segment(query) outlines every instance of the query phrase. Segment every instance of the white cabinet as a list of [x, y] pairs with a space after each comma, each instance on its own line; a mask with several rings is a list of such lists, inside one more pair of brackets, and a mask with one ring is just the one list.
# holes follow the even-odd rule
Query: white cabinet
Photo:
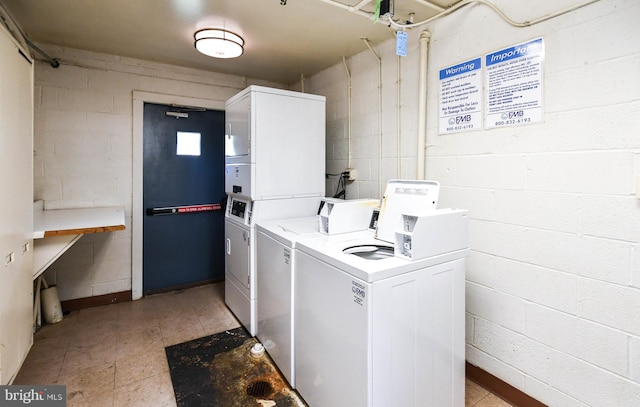
[[226, 108], [225, 165], [226, 194], [238, 194], [255, 200], [315, 196], [324, 196], [325, 184], [325, 98], [321, 96], [257, 86], [251, 86], [227, 101]]
[[3, 189], [0, 210], [0, 384], [4, 385], [13, 381], [32, 344], [33, 319], [32, 315], [33, 227], [33, 66], [28, 53], [20, 48], [3, 26], [0, 26], [0, 183]]

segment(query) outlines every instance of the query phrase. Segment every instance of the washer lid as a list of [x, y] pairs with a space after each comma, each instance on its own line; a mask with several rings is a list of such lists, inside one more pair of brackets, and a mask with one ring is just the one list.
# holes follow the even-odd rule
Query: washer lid
[[391, 243], [395, 243], [395, 233], [398, 229], [402, 229], [402, 215], [410, 212], [423, 211], [436, 208], [439, 192], [439, 183], [435, 181], [417, 180], [396, 180], [388, 181], [382, 201], [378, 222], [376, 236], [377, 239]]

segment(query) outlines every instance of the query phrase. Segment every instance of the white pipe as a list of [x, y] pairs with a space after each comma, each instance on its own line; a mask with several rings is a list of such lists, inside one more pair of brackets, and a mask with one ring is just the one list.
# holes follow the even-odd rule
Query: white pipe
[[[474, 3], [484, 4], [493, 10], [503, 19], [509, 24], [516, 27], [528, 27], [573, 11], [594, 3], [601, 0], [590, 0], [585, 2], [530, 21], [518, 22], [511, 19], [507, 16], [494, 4], [487, 0], [463, 0], [448, 8], [443, 8], [426, 0], [415, 0], [419, 3], [432, 8], [440, 12], [434, 16], [417, 23], [404, 24], [398, 23], [388, 17], [380, 18], [378, 22], [388, 25], [396, 29], [415, 28], [447, 15], [467, 5]], [[335, 6], [373, 20], [374, 18], [374, 13], [366, 12], [359, 9], [369, 1], [362, 0], [357, 6], [349, 6], [334, 0], [319, 0], [325, 3]]]
[[380, 56], [373, 50], [369, 43], [368, 38], [362, 38], [362, 39], [375, 57], [378, 61], [379, 80], [378, 81], [378, 125], [379, 129], [378, 146], [378, 197], [381, 198], [382, 188], [382, 140], [383, 139], [382, 134], [382, 64]]
[[402, 57], [398, 55], [397, 58], [397, 110], [396, 114], [397, 116], [397, 178], [402, 180], [402, 175], [401, 162], [402, 152], [401, 148], [402, 144], [401, 135], [402, 128], [401, 123], [401, 84], [402, 80], [401, 71], [401, 59]]
[[352, 170], [352, 137], [351, 133], [352, 111], [352, 105], [351, 107], [352, 99], [352, 84], [351, 75], [349, 70], [347, 66], [345, 57], [343, 55], [343, 63], [347, 76], [347, 94], [348, 116], [348, 137], [348, 163], [347, 168]]
[[435, 4], [429, 1], [425, 0], [414, 0], [419, 3], [421, 3], [420, 4], [431, 8], [439, 12], [441, 12], [445, 10], [445, 8]]
[[365, 5], [371, 2], [373, 0], [362, 0], [361, 2], [354, 6], [352, 7], [356, 10], [359, 10]]
[[332, 0], [320, 0], [320, 1], [340, 8], [347, 11], [360, 15], [369, 19], [373, 21], [374, 15], [374, 13], [371, 13], [360, 10], [353, 6], [346, 5], [342, 3]]
[[530, 21], [516, 22], [507, 16], [494, 4], [487, 0], [463, 0], [434, 16], [417, 23], [405, 24], [398, 23], [389, 18], [385, 18], [383, 23], [390, 25], [396, 29], [413, 28], [420, 26], [447, 15], [469, 4], [478, 3], [488, 6], [510, 25], [520, 28], [534, 25], [540, 23], [586, 6], [601, 0], [590, 0], [584, 3], [579, 4]]
[[427, 80], [428, 58], [428, 47], [431, 34], [427, 29], [421, 32], [419, 39], [419, 87], [418, 92], [419, 96], [418, 105], [418, 132], [417, 151], [418, 155], [417, 160], [417, 170], [416, 179], [420, 180], [425, 179], [426, 157], [426, 130], [427, 106], [426, 102], [427, 98]]

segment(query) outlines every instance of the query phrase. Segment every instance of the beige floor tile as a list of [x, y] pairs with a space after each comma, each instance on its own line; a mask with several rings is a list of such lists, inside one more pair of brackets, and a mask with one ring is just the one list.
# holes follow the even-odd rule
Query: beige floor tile
[[186, 322], [183, 326], [168, 324], [161, 326], [162, 336], [165, 347], [170, 346], [205, 336], [207, 335], [197, 318], [195, 322]]
[[117, 306], [109, 305], [87, 308], [80, 310], [78, 316], [78, 322], [82, 324], [92, 323], [98, 320], [100, 323], [113, 322], [117, 321], [118, 314], [118, 310]]
[[170, 377], [168, 372], [166, 372], [115, 389], [113, 396], [113, 407], [129, 407], [133, 406], [140, 407], [171, 407], [176, 406], [176, 402]]
[[115, 373], [115, 363], [110, 363], [102, 365], [95, 366], [71, 373], [62, 373], [57, 384], [66, 385], [67, 391], [67, 399], [68, 403], [84, 403], [90, 400], [94, 400], [106, 392], [113, 393]]
[[141, 333], [145, 331], [153, 330], [157, 330], [159, 333], [160, 325], [159, 320], [156, 318], [152, 319], [148, 318], [142, 318], [138, 319], [131, 317], [127, 317], [118, 321], [117, 329], [118, 335], [124, 334]]
[[150, 352], [164, 348], [164, 344], [161, 331], [159, 327], [150, 327], [142, 330], [126, 331], [119, 331], [117, 336], [116, 355], [116, 359], [120, 359], [129, 356], [146, 352]]
[[69, 324], [62, 325], [62, 321], [59, 326], [49, 325], [40, 329], [34, 336], [34, 343], [24, 362], [22, 367], [13, 383], [16, 384], [55, 384], [58, 378], [70, 340], [69, 331], [65, 336], [58, 332], [65, 332], [69, 330]]
[[63, 316], [63, 320], [55, 324], [44, 324], [34, 335], [34, 340], [39, 340], [44, 338], [61, 337], [67, 337], [71, 336], [78, 331], [78, 311], [75, 311]]
[[488, 391], [469, 379], [465, 379], [465, 406], [473, 406], [490, 393]]
[[69, 346], [71, 348], [75, 346], [89, 346], [102, 343], [109, 342], [115, 343], [117, 328], [117, 323], [114, 321], [106, 321], [102, 322], [98, 321], [92, 321], [87, 323], [81, 323], [73, 334], [72, 334]]
[[45, 385], [56, 384], [60, 373], [64, 355], [65, 354], [55, 357], [47, 357], [39, 358], [27, 357], [21, 369], [13, 382], [14, 385]]
[[225, 317], [217, 318], [212, 320], [204, 321], [202, 324], [205, 335], [211, 335], [228, 330], [229, 330], [242, 326], [236, 318], [232, 316], [227, 316]]
[[72, 374], [75, 372], [96, 366], [115, 363], [116, 345], [115, 333], [111, 333], [103, 342], [94, 343], [92, 342], [88, 343], [70, 344], [64, 358], [61, 371], [61, 374]]
[[137, 354], [132, 354], [117, 360], [116, 361], [115, 386], [117, 388], [155, 376], [161, 373], [167, 373], [169, 368], [164, 347], [161, 347], [154, 350], [144, 351]]
[[476, 407], [509, 407], [512, 405], [498, 397], [493, 394], [489, 393], [489, 394], [473, 406]]
[[207, 312], [199, 311], [197, 312], [197, 316], [204, 330], [206, 335], [210, 335], [227, 330], [237, 328], [242, 324], [235, 318], [233, 314], [229, 312], [225, 305], [215, 304], [205, 308]]
[[73, 398], [71, 400], [67, 399], [67, 407], [113, 407], [113, 394], [114, 394], [112, 390], [106, 390], [99, 393], [95, 393], [87, 394], [80, 392], [73, 394]]
[[141, 301], [129, 301], [120, 303], [117, 305], [118, 311], [118, 322], [120, 323], [126, 320], [136, 320], [143, 323], [146, 320], [157, 320], [157, 308], [152, 301], [146, 301], [146, 299]]

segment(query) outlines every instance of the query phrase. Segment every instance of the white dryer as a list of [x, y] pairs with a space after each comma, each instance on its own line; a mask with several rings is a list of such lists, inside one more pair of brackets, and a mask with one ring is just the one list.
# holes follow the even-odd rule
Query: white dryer
[[293, 217], [299, 217], [312, 216], [317, 213], [321, 198], [315, 197], [253, 201], [248, 198], [236, 196], [230, 196], [227, 202], [225, 217], [225, 303], [251, 335], [255, 336], [257, 332], [257, 289], [256, 264], [256, 222]]
[[290, 219], [286, 221], [274, 221], [257, 224], [257, 255], [256, 259], [258, 288], [257, 321], [257, 337], [261, 342], [292, 388], [295, 388], [293, 340], [294, 319], [293, 299], [294, 275], [293, 268], [295, 256], [296, 243], [302, 240], [320, 236], [318, 228], [318, 217], [314, 217]]
[[[455, 232], [457, 236], [446, 236], [447, 230], [437, 230], [448, 242], [446, 251], [413, 261], [393, 254], [396, 230], [402, 231], [403, 214], [435, 207], [438, 184], [432, 184], [422, 191], [418, 184], [407, 186], [406, 182], [394, 180], [388, 184], [378, 222], [378, 239], [364, 233], [306, 240], [299, 242], [295, 262], [296, 271], [295, 298], [295, 359], [296, 389], [309, 405], [338, 407], [439, 406], [464, 406], [464, 299], [465, 259], [468, 254], [468, 234]], [[408, 211], [402, 205], [404, 193], [410, 194]], [[420, 205], [416, 194], [426, 194], [424, 203]], [[466, 211], [457, 211], [457, 216], [466, 218]], [[384, 231], [388, 240], [380, 240], [380, 231]]]
[[[257, 336], [292, 388], [295, 388], [294, 310], [295, 260], [298, 242], [327, 235], [367, 230], [373, 209], [379, 205], [379, 201], [371, 199], [347, 200], [323, 198], [317, 216], [261, 222], [256, 223], [256, 269], [257, 291]], [[330, 231], [322, 226], [329, 224], [340, 223]]]

